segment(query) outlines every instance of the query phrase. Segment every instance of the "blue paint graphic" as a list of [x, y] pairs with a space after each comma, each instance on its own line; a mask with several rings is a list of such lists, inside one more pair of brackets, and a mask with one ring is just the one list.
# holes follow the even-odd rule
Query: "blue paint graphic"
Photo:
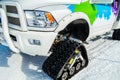
[[70, 10], [73, 12], [74, 12], [74, 5], [69, 5], [68, 8]]
[[105, 17], [103, 18], [107, 20], [110, 19], [111, 13], [112, 8], [108, 5], [95, 5], [97, 9], [98, 12], [97, 17], [101, 18]]
[[[96, 18], [104, 18], [105, 20], [109, 20], [112, 13], [112, 7], [110, 5], [106, 4], [106, 5], [97, 4], [92, 6], [97, 7], [95, 8], [97, 12], [97, 14], [95, 14]], [[76, 7], [74, 6], [76, 5], [67, 5], [69, 10], [72, 10], [70, 11], [74, 12]], [[86, 10], [87, 10], [87, 9], [86, 8]], [[94, 15], [94, 14], [93, 13], [93, 15]]]

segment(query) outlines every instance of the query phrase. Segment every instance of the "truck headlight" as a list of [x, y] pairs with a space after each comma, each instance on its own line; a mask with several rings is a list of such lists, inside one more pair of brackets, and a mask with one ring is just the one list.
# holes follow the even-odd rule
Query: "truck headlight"
[[45, 28], [55, 28], [57, 25], [57, 23], [53, 16], [52, 17], [51, 13], [43, 11], [36, 10], [30, 11], [31, 10], [26, 10], [25, 12], [27, 20], [27, 22], [28, 26], [32, 27]]

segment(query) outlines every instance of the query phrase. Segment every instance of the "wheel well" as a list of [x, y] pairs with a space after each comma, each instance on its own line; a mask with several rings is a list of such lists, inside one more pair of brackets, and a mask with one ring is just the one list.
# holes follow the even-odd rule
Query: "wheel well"
[[83, 19], [79, 19], [74, 21], [73, 21], [69, 24], [68, 24], [66, 28], [59, 33], [62, 34], [70, 34], [71, 37], [78, 39], [82, 41], [84, 41], [88, 38], [89, 34], [89, 25], [87, 21]]

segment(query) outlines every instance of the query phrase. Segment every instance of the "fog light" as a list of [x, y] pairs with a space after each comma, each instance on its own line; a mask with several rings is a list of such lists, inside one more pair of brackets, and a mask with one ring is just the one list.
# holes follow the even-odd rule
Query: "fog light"
[[41, 45], [40, 40], [30, 39], [28, 40], [29, 44], [34, 45]]

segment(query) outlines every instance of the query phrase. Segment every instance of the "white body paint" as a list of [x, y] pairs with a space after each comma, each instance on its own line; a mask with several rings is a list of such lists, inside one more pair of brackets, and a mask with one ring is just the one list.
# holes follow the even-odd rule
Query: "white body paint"
[[[12, 51], [17, 52], [23, 52], [27, 54], [34, 55], [44, 55], [44, 56], [48, 54], [49, 50], [51, 47], [59, 31], [63, 30], [65, 27], [73, 21], [77, 19], [84, 19], [88, 22], [90, 29], [90, 34], [88, 38], [89, 39], [94, 36], [102, 34], [110, 30], [111, 30], [112, 26], [115, 21], [115, 17], [112, 12], [112, 14], [109, 20], [101, 19], [97, 18], [92, 26], [90, 23], [90, 20], [86, 14], [82, 12], [78, 12], [72, 13], [68, 8], [69, 5], [66, 4], [79, 4], [82, 2], [87, 1], [85, 0], [10, 0], [4, 0], [6, 1], [1, 1], [0, 3], [3, 7], [0, 11], [2, 18], [2, 27], [4, 34], [6, 34], [8, 35], [5, 35], [5, 39], [7, 40], [8, 45], [11, 49]], [[57, 22], [58, 24], [59, 25], [55, 27], [57, 28], [48, 28], [50, 29], [43, 28], [39, 28], [39, 31], [35, 31], [38, 29], [34, 28], [31, 28], [27, 25], [26, 18], [24, 11], [25, 10], [38, 10], [47, 11], [51, 13]], [[4, 19], [8, 19], [3, 16], [4, 15], [11, 16], [13, 17], [20, 18], [20, 22], [21, 26], [18, 26], [7, 23], [7, 20]], [[16, 6], [18, 11], [18, 14], [8, 13], [6, 11], [6, 5]], [[40, 45], [31, 45], [28, 41], [29, 39], [33, 39], [38, 40], [40, 41]], [[17, 42], [12, 40], [8, 34], [9, 34], [16, 36]], [[31, 29], [32, 29], [32, 31], [28, 30]]]

